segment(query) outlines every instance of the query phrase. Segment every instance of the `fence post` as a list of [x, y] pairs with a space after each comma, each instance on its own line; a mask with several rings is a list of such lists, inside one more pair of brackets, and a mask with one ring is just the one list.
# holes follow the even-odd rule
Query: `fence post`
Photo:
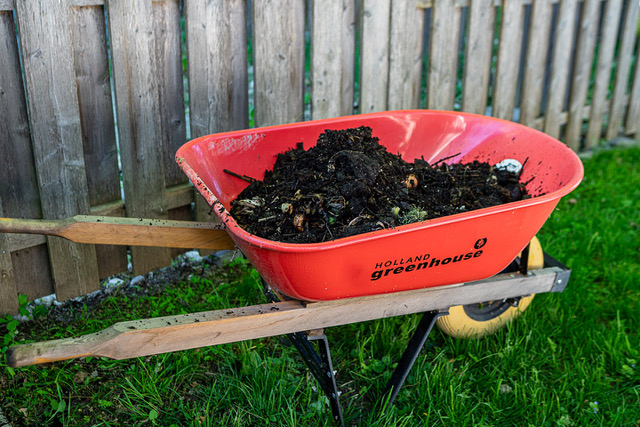
[[[160, 119], [159, 92], [156, 72], [155, 44], [153, 26], [153, 6], [151, 1], [112, 0], [107, 2], [107, 12], [111, 41], [111, 49], [118, 129], [125, 196], [126, 213], [128, 217], [167, 219], [168, 215], [165, 192], [165, 177], [162, 139], [159, 133], [161, 129]], [[134, 274], [143, 274], [169, 264], [171, 259], [170, 248], [131, 247]]]
[[[15, 4], [21, 44], [25, 86], [26, 87], [34, 155], [39, 186], [43, 217], [54, 219], [89, 213], [88, 192], [82, 145], [82, 133], [77, 94], [67, 2], [62, 0], [18, 0]], [[63, 239], [51, 237], [47, 239], [56, 294], [60, 301], [91, 292], [99, 288], [95, 246], [75, 244]]]
[[368, 113], [386, 110], [388, 102], [389, 72], [389, 49], [391, 0], [364, 0], [362, 4], [361, 23], [361, 87], [359, 104], [361, 113]]
[[278, 1], [254, 0], [252, 4], [253, 16], [253, 45], [255, 88], [255, 120], [257, 126], [263, 126], [302, 121], [304, 117], [304, 71], [305, 45], [304, 40], [305, 2], [301, 0]]

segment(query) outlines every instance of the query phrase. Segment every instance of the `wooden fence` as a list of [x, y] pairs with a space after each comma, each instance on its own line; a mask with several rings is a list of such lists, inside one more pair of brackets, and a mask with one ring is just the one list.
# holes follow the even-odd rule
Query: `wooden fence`
[[[182, 219], [205, 219], [207, 209], [172, 160], [176, 149], [189, 138], [216, 132], [356, 113], [409, 108], [456, 109], [518, 121], [563, 139], [576, 151], [621, 134], [637, 135], [640, 127], [640, 68], [635, 62], [638, 57], [638, 0], [314, 0], [214, 0], [0, 0], [0, 159], [0, 216], [22, 218], [60, 218], [83, 214]], [[170, 264], [170, 249], [80, 245], [57, 238], [0, 234], [0, 313], [15, 312], [20, 292], [32, 299], [55, 292], [60, 301], [99, 289], [99, 279], [126, 270], [129, 255], [136, 275]]]

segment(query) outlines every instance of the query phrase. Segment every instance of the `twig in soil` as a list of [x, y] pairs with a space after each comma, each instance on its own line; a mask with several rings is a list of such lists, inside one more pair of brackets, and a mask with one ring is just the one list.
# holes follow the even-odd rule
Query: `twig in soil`
[[223, 169], [224, 172], [231, 175], [235, 177], [243, 180], [251, 184], [258, 181], [257, 179], [245, 175], [241, 175], [226, 169]]
[[442, 158], [433, 163], [431, 166], [434, 166], [441, 162], [445, 161], [452, 158], [460, 155], [461, 153], [460, 151], [459, 153]]

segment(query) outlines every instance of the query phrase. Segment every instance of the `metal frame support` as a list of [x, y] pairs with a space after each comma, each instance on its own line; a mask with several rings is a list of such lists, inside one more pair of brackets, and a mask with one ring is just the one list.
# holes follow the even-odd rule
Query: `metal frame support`
[[438, 318], [448, 314], [448, 310], [441, 310], [439, 311], [430, 311], [424, 313], [397, 366], [387, 384], [383, 396], [389, 396], [385, 402], [386, 406], [392, 405], [399, 391], [406, 379], [412, 367], [424, 345]]
[[[330, 353], [328, 340], [326, 336], [323, 332], [319, 334], [311, 334], [304, 332], [300, 332], [286, 335], [299, 352], [308, 368], [318, 382], [320, 386], [329, 400], [333, 416], [334, 422], [339, 425], [345, 426], [342, 410], [339, 399], [340, 391], [339, 393], [335, 379], [335, 374]], [[319, 352], [315, 351], [310, 341], [317, 341]]]
[[[295, 347], [309, 370], [318, 382], [321, 388], [329, 400], [332, 413], [333, 419], [336, 424], [344, 427], [345, 423], [339, 399], [340, 392], [338, 391], [328, 340], [323, 330], [315, 330], [313, 331], [292, 333], [287, 335], [288, 339]], [[263, 279], [264, 292], [267, 298], [273, 302], [281, 300], [281, 296], [276, 294]], [[310, 341], [317, 341], [318, 345], [318, 352], [313, 347]]]

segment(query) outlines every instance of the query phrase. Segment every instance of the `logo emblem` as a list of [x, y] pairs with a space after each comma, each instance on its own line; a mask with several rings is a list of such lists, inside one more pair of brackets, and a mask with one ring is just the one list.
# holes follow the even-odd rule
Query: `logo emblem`
[[485, 247], [486, 241], [487, 243], [487, 238], [480, 238], [475, 242], [474, 247], [476, 249], [481, 249], [484, 245]]

